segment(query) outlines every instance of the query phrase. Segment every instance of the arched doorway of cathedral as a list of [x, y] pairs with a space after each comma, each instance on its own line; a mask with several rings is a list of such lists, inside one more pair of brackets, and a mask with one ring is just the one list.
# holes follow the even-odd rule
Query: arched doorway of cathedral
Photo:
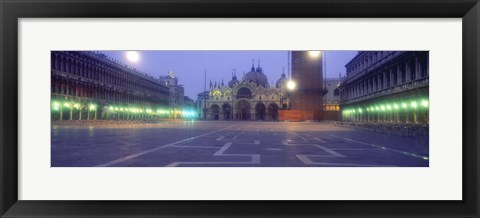
[[236, 117], [234, 117], [238, 120], [246, 120], [250, 119], [250, 104], [248, 101], [244, 100], [240, 100], [236, 103], [235, 107]]
[[269, 103], [268, 109], [269, 119], [274, 120], [278, 120], [278, 114], [279, 106], [277, 104], [273, 103], [271, 103], [270, 105]]
[[266, 108], [264, 104], [260, 102], [256, 104], [255, 109], [255, 118], [258, 120], [265, 120], [266, 116]]
[[252, 95], [252, 93], [250, 89], [246, 87], [244, 87], [240, 88], [237, 92], [237, 97], [238, 99], [242, 98], [251, 99]]
[[212, 114], [212, 118], [215, 120], [219, 120], [220, 116], [219, 118], [220, 114], [220, 109], [218, 105], [215, 104], [211, 106]]
[[226, 103], [222, 105], [223, 115], [224, 120], [228, 120], [232, 119], [232, 114], [231, 116], [232, 110], [230, 109], [232, 109], [231, 105], [227, 103]]
[[287, 109], [287, 104], [285, 103], [282, 104], [282, 109], [285, 110]]

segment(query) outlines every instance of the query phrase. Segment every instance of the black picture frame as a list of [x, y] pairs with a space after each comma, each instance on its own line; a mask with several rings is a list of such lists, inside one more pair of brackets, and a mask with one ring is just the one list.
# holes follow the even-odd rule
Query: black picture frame
[[[480, 155], [478, 147], [479, 90], [480, 36], [480, 5], [477, 0], [302, 0], [244, 0], [145, 0], [141, 1], [129, 0], [110, 1], [78, 0], [14, 0], [0, 0], [1, 23], [0, 96], [0, 217], [168, 217], [309, 217], [313, 216], [332, 217], [344, 216], [361, 217], [375, 216], [388, 217], [410, 216], [415, 217], [479, 217], [479, 159]], [[318, 17], [425, 18], [462, 18], [463, 50], [462, 94], [463, 144], [463, 201], [457, 201], [18, 201], [18, 87], [18, 18], [91, 18], [150, 17], [211, 17], [215, 18], [238, 17], [276, 18], [281, 17], [301, 17], [305, 18]]]

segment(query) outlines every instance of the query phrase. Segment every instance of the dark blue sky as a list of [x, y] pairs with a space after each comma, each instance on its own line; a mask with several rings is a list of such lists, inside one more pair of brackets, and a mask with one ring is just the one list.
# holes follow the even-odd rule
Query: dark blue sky
[[[240, 80], [244, 72], [248, 72], [252, 64], [252, 59], [255, 59], [255, 68], [258, 64], [258, 59], [266, 75], [270, 84], [274, 84], [281, 76], [283, 68], [285, 68], [285, 72], [288, 76], [288, 60], [287, 51], [139, 51], [140, 59], [136, 63], [129, 61], [126, 57], [126, 51], [103, 51], [101, 52], [109, 56], [155, 77], [162, 75], [167, 75], [170, 68], [179, 79], [179, 83], [185, 86], [185, 95], [195, 100], [198, 94], [204, 90], [204, 72], [207, 71], [207, 86], [210, 80], [220, 82], [224, 80], [225, 84], [231, 80], [232, 69], [236, 69], [237, 76]], [[338, 77], [340, 73], [345, 75], [345, 69], [344, 65], [356, 55], [357, 51], [326, 51], [327, 78]]]

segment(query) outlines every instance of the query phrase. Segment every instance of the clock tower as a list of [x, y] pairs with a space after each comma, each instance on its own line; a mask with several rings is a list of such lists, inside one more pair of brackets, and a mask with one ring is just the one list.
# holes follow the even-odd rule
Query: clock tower
[[303, 115], [304, 120], [320, 120], [322, 116], [322, 106], [323, 102], [322, 100], [323, 92], [322, 63], [323, 55], [321, 51], [292, 51], [291, 60], [292, 65], [291, 70], [292, 75], [291, 76], [292, 80], [296, 83], [296, 88], [290, 97], [290, 109], [293, 110], [300, 111]]

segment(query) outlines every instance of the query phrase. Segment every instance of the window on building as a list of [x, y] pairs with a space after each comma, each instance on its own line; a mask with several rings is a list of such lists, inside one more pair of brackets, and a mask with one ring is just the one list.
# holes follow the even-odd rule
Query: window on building
[[390, 75], [388, 71], [385, 73], [386, 85], [385, 83], [386, 87], [387, 89], [390, 85]]
[[247, 87], [243, 87], [239, 89], [237, 93], [237, 97], [240, 98], [245, 98], [250, 99], [252, 97], [252, 93], [251, 93], [250, 89], [246, 88]]
[[427, 65], [428, 65], [426, 56], [423, 56], [419, 59], [420, 65], [421, 76], [424, 77], [428, 76]]
[[397, 71], [396, 67], [393, 67], [392, 70], [393, 81], [393, 85], [397, 85], [398, 84], [398, 80]]
[[401, 64], [400, 67], [401, 78], [401, 82], [404, 83], [406, 82], [406, 69], [405, 64]]
[[409, 63], [410, 77], [411, 80], [415, 80], [416, 78], [416, 67], [415, 60], [411, 60]]

